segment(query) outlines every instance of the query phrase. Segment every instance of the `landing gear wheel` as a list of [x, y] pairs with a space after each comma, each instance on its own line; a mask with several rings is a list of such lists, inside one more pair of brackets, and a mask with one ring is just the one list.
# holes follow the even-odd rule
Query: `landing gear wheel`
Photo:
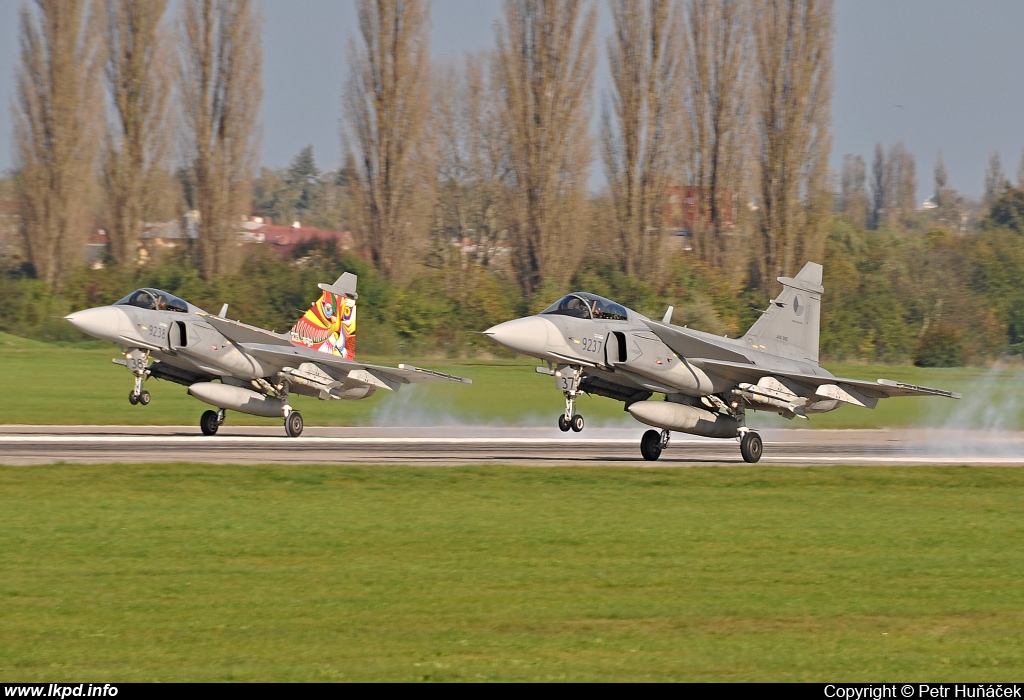
[[570, 426], [573, 431], [578, 433], [582, 431], [584, 427], [584, 419], [582, 415], [576, 414], [571, 418], [570, 422]]
[[756, 432], [747, 432], [743, 437], [741, 441], [741, 453], [744, 460], [749, 463], [757, 463], [763, 454], [763, 443], [761, 438]]
[[647, 430], [644, 434], [641, 440], [640, 447], [643, 458], [648, 461], [656, 461], [660, 458], [662, 451], [662, 436], [658, 431], [652, 430]]
[[131, 405], [137, 405], [139, 401], [139, 397], [133, 390], [129, 395], [128, 399]]
[[304, 424], [303, 419], [300, 413], [296, 411], [292, 411], [285, 420], [285, 426], [287, 435], [294, 438], [300, 436], [303, 430]]
[[142, 391], [138, 398], [138, 403], [144, 406], [146, 406], [150, 403], [151, 399], [151, 394], [147, 391]]
[[565, 415], [560, 415], [558, 419], [558, 425], [559, 429], [563, 432], [568, 432], [570, 429], [570, 421], [566, 419]]
[[220, 420], [216, 411], [208, 410], [201, 415], [200, 426], [203, 434], [207, 436], [211, 436], [216, 434], [220, 425]]

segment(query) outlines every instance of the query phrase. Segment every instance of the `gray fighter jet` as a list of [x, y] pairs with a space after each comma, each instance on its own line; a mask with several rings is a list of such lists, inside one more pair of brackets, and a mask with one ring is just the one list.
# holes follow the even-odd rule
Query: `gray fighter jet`
[[[560, 430], [582, 431], [585, 419], [574, 411], [576, 399], [582, 392], [622, 401], [626, 410], [639, 421], [659, 429], [645, 432], [640, 446], [643, 457], [654, 462], [669, 444], [670, 430], [707, 437], [739, 439], [743, 460], [757, 463], [764, 449], [760, 436], [746, 425], [747, 411], [768, 411], [791, 419], [831, 411], [844, 403], [873, 409], [880, 398], [929, 395], [960, 399], [960, 394], [882, 379], [872, 382], [836, 377], [818, 365], [822, 266], [809, 261], [795, 278], [781, 277], [782, 292], [742, 338], [729, 339], [671, 324], [672, 306], [659, 323], [613, 301], [588, 293], [570, 293], [537, 315], [509, 321], [483, 331], [500, 345], [549, 363], [536, 372], [554, 376], [557, 389], [565, 394], [565, 412], [557, 419]], [[654, 394], [664, 394], [665, 401], [649, 401]]]
[[215, 435], [229, 409], [252, 415], [283, 418], [287, 435], [297, 438], [303, 430], [303, 416], [289, 405], [291, 392], [327, 400], [365, 399], [379, 389], [394, 391], [404, 384], [442, 381], [471, 382], [465, 379], [412, 366], [384, 367], [355, 361], [357, 276], [346, 272], [332, 285], [320, 284], [321, 295], [288, 333], [271, 332], [226, 318], [228, 306], [224, 305], [218, 315], [211, 315], [181, 299], [157, 289], [138, 289], [114, 304], [73, 313], [64, 318], [86, 334], [119, 345], [125, 359], [114, 359], [134, 374], [134, 386], [128, 397], [131, 405], [149, 405], [150, 393], [142, 388], [147, 378], [161, 379], [187, 386], [190, 395], [218, 409], [204, 412], [199, 423], [203, 434]]

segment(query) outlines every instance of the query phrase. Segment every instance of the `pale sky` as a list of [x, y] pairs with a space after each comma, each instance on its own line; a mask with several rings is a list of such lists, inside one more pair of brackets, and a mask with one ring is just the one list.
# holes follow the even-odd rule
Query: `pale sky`
[[[1000, 150], [1005, 171], [1014, 179], [1024, 140], [1024, 44], [1019, 37], [1024, 21], [1024, 2], [1017, 0], [837, 0], [832, 162], [837, 169], [845, 153], [861, 154], [869, 162], [876, 140], [888, 144], [902, 139], [918, 159], [918, 201], [931, 194], [934, 157], [941, 148], [952, 186], [971, 196], [980, 194], [990, 152]], [[313, 144], [319, 166], [325, 170], [338, 167], [340, 148], [338, 123], [345, 70], [345, 46], [354, 29], [355, 13], [353, 0], [263, 0], [264, 40], [263, 165], [284, 167], [303, 146]], [[501, 0], [433, 0], [432, 54], [437, 59], [491, 47]], [[11, 103], [17, 50], [17, 14], [22, 0], [0, 0], [0, 171], [12, 167]], [[605, 3], [601, 2], [599, 32], [606, 37], [611, 24]], [[602, 56], [597, 75], [598, 101], [607, 81], [607, 69]], [[601, 181], [600, 162], [594, 159], [592, 183]]]

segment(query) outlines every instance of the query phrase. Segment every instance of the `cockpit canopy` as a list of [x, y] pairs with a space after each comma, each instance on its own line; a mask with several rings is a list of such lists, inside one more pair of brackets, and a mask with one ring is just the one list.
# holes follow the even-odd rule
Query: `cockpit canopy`
[[542, 314], [563, 315], [585, 319], [610, 320], [627, 320], [627, 308], [600, 296], [582, 292], [578, 292], [567, 295], [541, 312]]
[[115, 305], [124, 305], [153, 310], [163, 310], [188, 313], [188, 305], [184, 300], [161, 290], [150, 288], [142, 288], [116, 302]]

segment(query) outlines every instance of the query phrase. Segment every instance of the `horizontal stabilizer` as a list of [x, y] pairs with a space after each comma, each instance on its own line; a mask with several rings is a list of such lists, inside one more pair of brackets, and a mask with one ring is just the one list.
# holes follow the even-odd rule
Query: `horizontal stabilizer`
[[682, 357], [687, 358], [698, 357], [749, 364], [749, 359], [742, 353], [730, 348], [727, 340], [709, 337], [703, 338], [697, 335], [698, 332], [645, 319], [644, 323], [670, 348]]

